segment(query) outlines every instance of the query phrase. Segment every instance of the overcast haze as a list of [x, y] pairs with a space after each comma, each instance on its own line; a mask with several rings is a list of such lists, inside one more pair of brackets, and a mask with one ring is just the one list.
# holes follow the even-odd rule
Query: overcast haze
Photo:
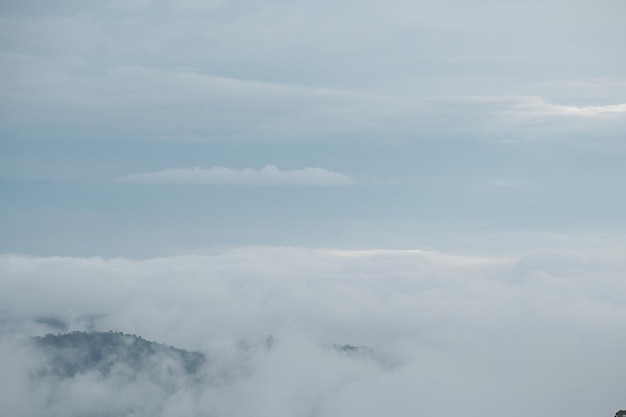
[[[623, 353], [626, 349], [626, 90], [626, 2], [620, 0], [436, 1], [280, 1], [214, 0], [6, 1], [0, 2], [0, 310], [1, 374], [0, 405], [16, 416], [83, 415], [97, 408], [105, 415], [136, 415], [285, 416], [448, 415], [465, 407], [468, 416], [611, 416], [626, 405]], [[165, 396], [150, 378], [130, 388], [114, 379], [77, 379], [33, 388], [32, 375], [42, 357], [19, 347], [25, 338], [50, 332], [93, 329], [128, 332], [216, 358], [203, 375], [211, 380], [217, 362], [235, 376], [219, 387], [179, 380]], [[240, 356], [238, 342], [256, 343], [270, 335], [278, 340], [276, 350]], [[335, 356], [326, 349], [336, 343], [367, 347], [373, 358]], [[122, 385], [148, 403], [129, 397], [115, 409], [106, 409]]]

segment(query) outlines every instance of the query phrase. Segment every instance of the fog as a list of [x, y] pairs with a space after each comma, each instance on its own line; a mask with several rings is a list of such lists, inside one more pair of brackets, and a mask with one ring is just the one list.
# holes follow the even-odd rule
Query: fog
[[[42, 257], [7, 254], [0, 256], [0, 341], [0, 413], [9, 416], [381, 416], [446, 416], [459, 413], [468, 416], [611, 416], [624, 405], [626, 322], [626, 258], [621, 252], [533, 252], [507, 258], [410, 250], [379, 250], [357, 251], [280, 247], [240, 247], [195, 254], [147, 259]], [[208, 361], [193, 379], [169, 360], [157, 357], [134, 374], [121, 363], [109, 373], [85, 372], [64, 379], [40, 373], [48, 357], [29, 342], [31, 336], [77, 330], [119, 331], [206, 355]], [[352, 353], [333, 348], [335, 344], [361, 347]]]

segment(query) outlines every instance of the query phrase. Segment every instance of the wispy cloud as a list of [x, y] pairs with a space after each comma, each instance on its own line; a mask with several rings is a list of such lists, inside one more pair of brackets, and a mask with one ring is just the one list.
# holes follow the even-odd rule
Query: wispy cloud
[[524, 97], [515, 98], [517, 102], [513, 102], [508, 110], [510, 112], [515, 113], [529, 117], [565, 116], [576, 117], [591, 117], [622, 116], [626, 115], [626, 103], [589, 106], [564, 105], [552, 103], [547, 101], [541, 97], [528, 96]]
[[134, 174], [121, 177], [116, 180], [122, 182], [148, 184], [174, 184], [252, 186], [346, 186], [351, 185], [355, 182], [344, 173], [330, 171], [317, 167], [309, 167], [289, 171], [280, 169], [273, 165], [267, 165], [258, 170], [249, 168], [239, 170], [225, 167], [169, 169], [160, 171]]

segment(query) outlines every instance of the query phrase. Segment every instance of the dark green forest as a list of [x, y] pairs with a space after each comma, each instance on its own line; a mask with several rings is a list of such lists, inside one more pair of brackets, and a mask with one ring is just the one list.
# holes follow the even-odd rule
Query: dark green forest
[[84, 332], [75, 331], [64, 334], [48, 334], [42, 337], [34, 337], [32, 340], [36, 347], [47, 356], [47, 365], [40, 373], [49, 374], [61, 377], [72, 377], [77, 374], [95, 370], [103, 375], [108, 375], [114, 366], [124, 365], [128, 370], [137, 372], [150, 366], [153, 361], [168, 359], [189, 375], [197, 373], [206, 360], [205, 355], [199, 352], [192, 352], [147, 340], [137, 335], [118, 332]]

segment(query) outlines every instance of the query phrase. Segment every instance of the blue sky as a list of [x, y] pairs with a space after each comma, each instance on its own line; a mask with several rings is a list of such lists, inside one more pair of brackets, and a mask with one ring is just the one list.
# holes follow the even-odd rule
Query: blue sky
[[355, 248], [431, 248], [462, 251], [489, 251], [525, 249], [576, 239], [605, 239], [609, 247], [624, 241], [626, 159], [626, 56], [620, 44], [626, 35], [623, 1], [436, 2], [308, 1], [134, 1], [122, 2], [13, 2], [1, 5], [0, 54], [0, 123], [1, 251], [43, 255], [151, 256], [191, 251], [213, 246], [257, 244]]

